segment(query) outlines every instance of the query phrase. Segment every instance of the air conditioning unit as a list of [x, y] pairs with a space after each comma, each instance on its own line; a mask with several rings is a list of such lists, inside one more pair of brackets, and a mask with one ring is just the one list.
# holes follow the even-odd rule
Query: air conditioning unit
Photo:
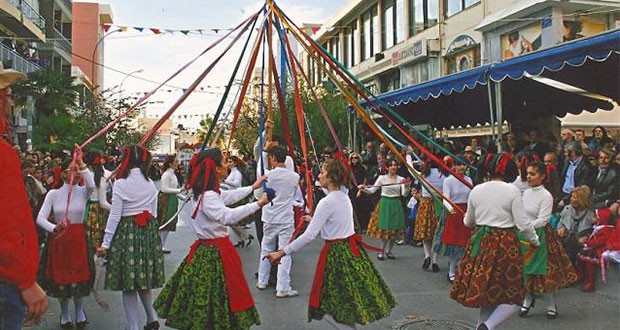
[[376, 62], [378, 62], [384, 59], [385, 57], [384, 53], [376, 53], [374, 56], [375, 63]]

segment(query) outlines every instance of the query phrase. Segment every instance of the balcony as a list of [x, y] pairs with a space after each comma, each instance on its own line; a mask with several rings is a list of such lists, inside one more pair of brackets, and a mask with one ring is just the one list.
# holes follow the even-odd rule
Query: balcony
[[12, 69], [25, 73], [29, 73], [40, 70], [41, 66], [37, 64], [26, 59], [18, 53], [3, 44], [0, 43], [0, 60], [5, 61], [11, 61], [12, 65], [11, 66]]
[[8, 0], [9, 4], [10, 3], [20, 10], [24, 16], [30, 20], [38, 27], [43, 30], [45, 27], [45, 19], [33, 8], [26, 2], [22, 0]]
[[56, 47], [58, 47], [66, 52], [67, 52], [67, 54], [71, 55], [72, 51], [72, 44], [61, 32], [54, 28], [54, 43]]

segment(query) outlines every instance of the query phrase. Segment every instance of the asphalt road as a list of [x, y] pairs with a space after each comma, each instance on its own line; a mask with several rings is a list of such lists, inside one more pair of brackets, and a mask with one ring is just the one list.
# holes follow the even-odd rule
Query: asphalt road
[[[360, 329], [446, 329], [473, 329], [477, 315], [477, 310], [464, 307], [449, 298], [449, 283], [446, 279], [447, 266], [444, 260], [440, 261], [441, 273], [422, 271], [423, 249], [407, 246], [397, 246], [394, 252], [396, 260], [374, 261], [398, 299], [398, 305], [389, 317]], [[559, 316], [554, 320], [546, 320], [544, 303], [541, 299], [527, 318], [515, 317], [501, 325], [500, 329], [513, 330], [524, 329], [559, 330], [607, 330], [620, 328], [620, 281], [618, 265], [608, 271], [608, 284], [598, 283], [596, 293], [585, 294], [578, 291], [578, 286], [563, 290], [555, 294]], [[273, 287], [263, 291], [256, 290], [254, 275], [257, 269], [259, 249], [256, 240], [249, 246], [238, 250], [244, 265], [244, 271], [262, 321], [262, 325], [251, 328], [263, 330], [288, 329], [332, 329], [325, 321], [306, 322], [307, 304], [317, 258], [322, 242], [318, 238], [303, 250], [293, 256], [292, 277], [292, 287], [300, 292], [299, 296], [292, 298], [276, 298]], [[104, 312], [95, 302], [92, 296], [86, 298], [85, 307], [90, 323], [85, 329], [126, 329], [125, 317], [120, 292], [102, 292], [101, 297], [112, 306], [108, 312]], [[169, 236], [167, 245], [173, 252], [165, 257], [166, 276], [170, 276], [186, 255], [195, 237], [188, 221], [191, 207], [186, 207], [181, 213], [181, 220], [177, 231]], [[59, 302], [50, 297], [50, 308], [40, 324], [29, 329], [59, 329]], [[140, 310], [141, 321], [144, 325], [144, 311]]]

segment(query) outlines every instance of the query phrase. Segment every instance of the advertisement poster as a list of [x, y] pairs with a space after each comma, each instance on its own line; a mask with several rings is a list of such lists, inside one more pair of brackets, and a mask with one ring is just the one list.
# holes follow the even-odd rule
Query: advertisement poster
[[604, 16], [581, 16], [579, 17], [568, 17], [563, 20], [563, 32], [562, 41], [565, 42], [597, 34], [607, 30]]
[[507, 59], [540, 49], [541, 45], [541, 33], [542, 29], [539, 21], [522, 29], [506, 34], [501, 37], [502, 59]]

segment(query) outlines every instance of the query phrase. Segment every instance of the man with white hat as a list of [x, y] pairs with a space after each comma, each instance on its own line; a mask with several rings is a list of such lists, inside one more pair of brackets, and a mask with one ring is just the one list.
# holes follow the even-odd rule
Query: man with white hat
[[10, 85], [17, 80], [26, 76], [22, 73], [12, 70], [4, 69], [0, 61], [0, 156], [0, 195], [2, 199], [0, 206], [0, 222], [2, 226], [0, 233], [0, 326], [4, 329], [21, 329], [24, 315], [33, 316], [40, 316], [47, 310], [48, 304], [46, 296], [35, 280], [39, 261], [38, 239], [31, 213], [25, 186], [21, 173], [21, 162], [16, 152], [3, 137], [10, 137], [8, 121], [8, 116], [11, 109]]

